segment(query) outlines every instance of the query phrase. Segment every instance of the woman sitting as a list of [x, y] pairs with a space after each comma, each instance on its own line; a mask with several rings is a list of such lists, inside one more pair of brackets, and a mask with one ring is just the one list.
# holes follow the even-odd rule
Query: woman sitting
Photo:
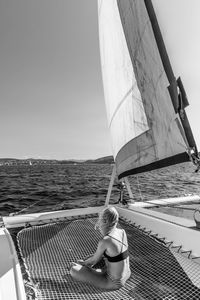
[[[119, 217], [117, 210], [113, 207], [107, 207], [100, 213], [98, 221], [96, 225], [99, 229], [103, 237], [99, 242], [97, 249], [93, 256], [85, 260], [80, 260], [76, 263], [72, 263], [70, 271], [71, 276], [75, 279], [84, 282], [89, 283], [96, 287], [108, 290], [115, 290], [120, 288], [124, 286], [131, 274], [129, 262], [128, 247], [127, 237], [125, 231], [122, 229], [117, 228], [117, 225]], [[106, 268], [101, 270], [96, 270], [92, 268], [95, 265], [101, 260], [104, 255], [105, 260]]]

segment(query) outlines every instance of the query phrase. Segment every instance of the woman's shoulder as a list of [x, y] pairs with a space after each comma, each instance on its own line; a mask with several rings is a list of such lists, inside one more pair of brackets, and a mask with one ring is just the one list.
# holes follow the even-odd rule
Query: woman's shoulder
[[103, 245], [107, 248], [108, 247], [112, 244], [113, 244], [113, 237], [109, 235], [105, 235], [107, 236], [104, 236], [102, 241]]
[[104, 243], [108, 243], [110, 241], [111, 237], [108, 235], [107, 235], [103, 237], [102, 242]]
[[121, 235], [125, 234], [125, 230], [120, 228], [116, 228], [115, 233], [116, 234]]
[[107, 245], [108, 244], [110, 240], [110, 236], [107, 235], [103, 237], [99, 242], [102, 246]]
[[113, 231], [115, 232], [112, 232], [104, 237], [104, 240], [109, 242], [109, 241], [114, 239], [115, 241], [116, 239], [119, 240], [117, 239], [122, 240], [120, 239], [124, 236], [125, 232], [124, 229], [117, 228]]

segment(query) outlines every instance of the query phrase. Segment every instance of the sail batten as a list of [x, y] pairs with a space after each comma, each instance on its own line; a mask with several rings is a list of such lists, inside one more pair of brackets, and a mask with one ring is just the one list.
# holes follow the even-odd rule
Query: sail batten
[[[194, 145], [193, 140], [190, 144], [187, 139], [192, 136], [185, 131], [180, 115], [180, 101], [178, 91], [177, 82], [174, 76], [160, 31], [156, 20], [151, 1], [149, 0], [100, 0], [101, 10], [99, 21], [100, 46], [105, 99], [108, 118], [108, 122], [111, 134], [114, 158], [116, 163], [117, 173], [120, 178], [128, 174], [132, 174], [190, 160], [187, 152], [188, 146]], [[159, 31], [158, 36], [155, 38], [156, 31]], [[162, 45], [158, 47], [158, 39]], [[188, 128], [189, 123], [185, 124]]]

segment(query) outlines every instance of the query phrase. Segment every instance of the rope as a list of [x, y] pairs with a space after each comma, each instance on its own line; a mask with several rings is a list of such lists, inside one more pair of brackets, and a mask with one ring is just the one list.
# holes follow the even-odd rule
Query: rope
[[19, 211], [14, 213], [10, 213], [9, 216], [12, 216], [17, 215], [24, 211], [25, 211], [31, 207], [32, 207], [41, 202], [45, 200], [43, 199], [41, 200], [39, 200], [28, 206], [24, 208]]
[[[43, 199], [39, 200], [22, 209], [16, 212], [8, 214], [10, 215], [8, 216], [14, 216], [22, 213], [23, 212], [36, 205], [43, 201], [44, 201], [46, 200]], [[64, 205], [66, 202], [66, 200], [64, 200], [60, 203], [56, 203], [54, 206], [55, 210], [57, 207], [58, 209], [62, 209]]]

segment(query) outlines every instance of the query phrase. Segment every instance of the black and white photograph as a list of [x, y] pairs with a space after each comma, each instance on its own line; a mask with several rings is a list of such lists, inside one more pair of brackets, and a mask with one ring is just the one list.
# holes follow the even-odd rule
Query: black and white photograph
[[0, 300], [190, 300], [200, 300], [200, 88], [200, 0], [0, 0]]

